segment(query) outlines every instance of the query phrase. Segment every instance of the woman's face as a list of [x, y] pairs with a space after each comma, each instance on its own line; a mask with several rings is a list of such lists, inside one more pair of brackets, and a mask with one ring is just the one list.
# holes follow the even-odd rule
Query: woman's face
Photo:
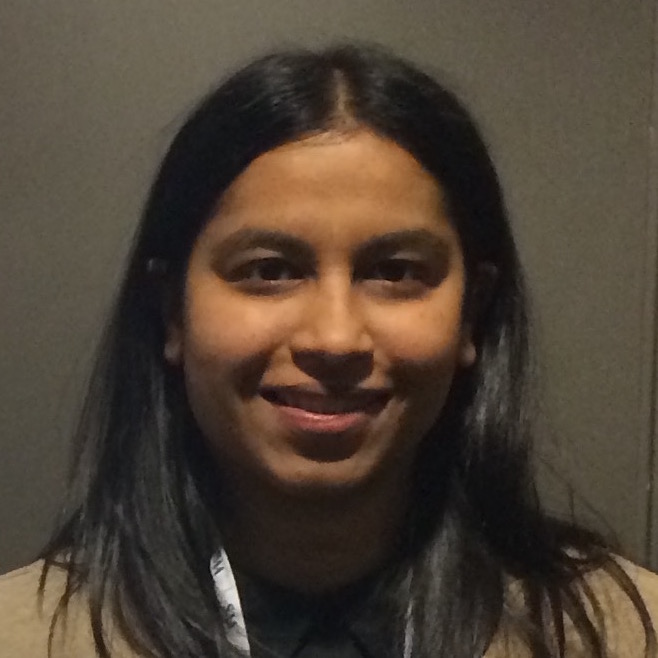
[[363, 129], [347, 134], [323, 134], [279, 147], [256, 158], [228, 189], [193, 247], [187, 271], [182, 319], [170, 325], [164, 354], [169, 362], [182, 366], [191, 410], [222, 471], [238, 475], [240, 480], [296, 492], [358, 487], [383, 477], [406, 477], [419, 442], [441, 412], [456, 371], [471, 364], [476, 356], [468, 328], [462, 321], [465, 274], [460, 242], [448, 216], [441, 188], [410, 154], [394, 143]]

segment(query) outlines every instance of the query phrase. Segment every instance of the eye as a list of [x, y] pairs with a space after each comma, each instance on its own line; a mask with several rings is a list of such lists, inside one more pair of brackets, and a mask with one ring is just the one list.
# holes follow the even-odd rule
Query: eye
[[423, 280], [425, 273], [425, 269], [420, 262], [408, 259], [396, 258], [392, 258], [377, 263], [372, 266], [366, 274], [364, 278], [395, 283], [418, 281]]
[[356, 279], [373, 295], [386, 298], [401, 299], [406, 299], [422, 297], [432, 288], [439, 284], [442, 277], [440, 264], [434, 259], [429, 259], [418, 256], [408, 257], [401, 255], [379, 258], [364, 265], [357, 273]]
[[276, 292], [282, 289], [286, 289], [304, 279], [304, 274], [300, 268], [286, 259], [277, 256], [253, 259], [238, 266], [230, 274], [228, 279], [249, 292], [265, 294]]
[[282, 258], [274, 257], [260, 259], [247, 264], [241, 268], [243, 271], [243, 278], [255, 281], [268, 281], [272, 282], [279, 281], [287, 281], [302, 278], [301, 272], [291, 264]]

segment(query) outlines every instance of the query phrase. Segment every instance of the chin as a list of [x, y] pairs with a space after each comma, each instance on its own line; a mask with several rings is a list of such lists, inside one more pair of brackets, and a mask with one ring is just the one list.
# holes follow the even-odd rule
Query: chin
[[332, 496], [353, 494], [368, 489], [371, 484], [378, 479], [382, 469], [373, 464], [365, 464], [355, 456], [341, 461], [322, 462], [299, 458], [293, 463], [280, 466], [271, 470], [268, 478], [277, 490], [291, 495], [316, 497], [321, 496]]

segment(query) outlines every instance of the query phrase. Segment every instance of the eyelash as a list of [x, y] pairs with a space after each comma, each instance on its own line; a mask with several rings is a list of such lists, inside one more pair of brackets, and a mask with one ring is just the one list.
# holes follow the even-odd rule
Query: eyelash
[[[432, 286], [431, 268], [425, 263], [416, 259], [391, 257], [371, 264], [355, 272], [354, 280], [358, 283], [364, 283], [370, 287], [375, 286], [375, 291], [394, 295], [398, 293], [404, 295]], [[280, 291], [287, 291], [309, 278], [313, 278], [313, 274], [279, 256], [270, 256], [256, 259], [246, 262], [234, 270], [229, 279], [249, 292], [260, 294], [275, 294]]]
[[369, 268], [360, 278], [361, 280], [370, 279], [385, 282], [392, 284], [399, 284], [408, 283], [414, 281], [424, 281], [427, 277], [427, 267], [422, 263], [416, 260], [400, 258], [390, 258], [377, 263]]
[[[279, 257], [266, 257], [251, 261], [240, 268], [243, 280], [264, 281], [273, 283], [283, 281], [291, 281], [304, 278], [300, 268], [295, 267], [284, 259]], [[288, 276], [275, 276], [283, 273]]]

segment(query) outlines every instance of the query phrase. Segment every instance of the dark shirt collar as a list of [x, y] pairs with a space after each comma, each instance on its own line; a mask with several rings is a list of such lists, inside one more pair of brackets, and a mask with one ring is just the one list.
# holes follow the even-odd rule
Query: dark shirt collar
[[400, 633], [389, 598], [385, 594], [384, 579], [381, 573], [371, 576], [331, 594], [316, 595], [297, 592], [272, 583], [239, 572], [235, 574], [253, 658], [298, 658], [326, 656], [339, 658], [382, 658], [400, 656], [399, 643]]

